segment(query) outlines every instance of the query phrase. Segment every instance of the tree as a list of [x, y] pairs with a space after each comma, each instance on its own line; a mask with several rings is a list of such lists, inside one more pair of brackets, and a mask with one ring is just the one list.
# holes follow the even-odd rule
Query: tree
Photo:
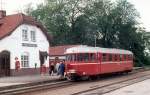
[[96, 41], [97, 46], [109, 48], [120, 48], [130, 50], [134, 53], [136, 59], [140, 63], [144, 63], [145, 58], [146, 58], [144, 53], [146, 45], [146, 40], [143, 36], [143, 31], [140, 30], [137, 19], [139, 16], [139, 14], [131, 3], [127, 2], [127, 0], [119, 0], [115, 2], [113, 2], [109, 0], [46, 0], [46, 4], [40, 5], [35, 10], [31, 8], [27, 9], [28, 14], [34, 17], [45, 25], [49, 31], [53, 36], [52, 46], [53, 45], [74, 44], [84, 44], [92, 46], [94, 46]]
[[28, 7], [27, 9], [29, 15], [33, 16], [34, 17], [38, 20], [42, 22], [47, 28], [52, 35], [54, 40], [53, 39], [52, 45], [69, 44], [75, 44], [76, 42], [75, 28], [75, 24], [77, 17], [81, 15], [82, 14], [82, 10], [83, 6], [81, 5], [83, 1], [84, 0], [46, 0], [46, 4], [44, 5], [38, 5], [38, 6], [36, 10], [31, 9], [33, 11], [28, 11], [29, 10], [31, 10]]

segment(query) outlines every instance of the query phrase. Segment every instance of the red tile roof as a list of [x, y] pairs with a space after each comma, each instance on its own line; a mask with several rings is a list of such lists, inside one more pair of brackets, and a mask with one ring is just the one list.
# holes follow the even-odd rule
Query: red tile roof
[[58, 46], [50, 47], [49, 52], [51, 57], [52, 56], [63, 56], [66, 49], [77, 46], [80, 46], [78, 45], [64, 45], [62, 46]]
[[50, 38], [47, 32], [47, 31], [41, 23], [37, 21], [33, 18], [31, 16], [27, 16], [21, 13], [18, 14], [10, 15], [4, 17], [0, 19], [0, 40], [7, 36], [9, 36], [19, 25], [24, 24], [29, 24], [34, 25], [40, 28], [42, 31], [46, 36], [49, 42]]

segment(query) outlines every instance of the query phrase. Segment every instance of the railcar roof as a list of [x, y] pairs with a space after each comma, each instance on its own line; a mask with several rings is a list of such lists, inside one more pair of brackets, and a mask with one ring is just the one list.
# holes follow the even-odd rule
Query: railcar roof
[[133, 54], [131, 51], [127, 50], [112, 48], [106, 48], [96, 47], [92, 47], [84, 45], [83, 45], [81, 46], [80, 46], [69, 48], [66, 50], [65, 54], [76, 53], [99, 53], [97, 52], [104, 53], [109, 53], [122, 54]]

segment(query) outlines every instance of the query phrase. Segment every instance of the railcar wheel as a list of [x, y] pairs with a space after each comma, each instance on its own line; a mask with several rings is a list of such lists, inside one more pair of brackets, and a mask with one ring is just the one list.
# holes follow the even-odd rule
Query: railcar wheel
[[127, 70], [129, 71], [125, 71], [125, 74], [129, 74], [130, 71], [131, 73], [131, 70]]
[[78, 79], [78, 77], [74, 75], [68, 75], [66, 76], [67, 80], [72, 81], [77, 81]]
[[122, 72], [117, 72], [117, 75], [122, 75], [124, 73]]
[[94, 75], [90, 76], [89, 75], [89, 80], [94, 80], [98, 79], [98, 76]]

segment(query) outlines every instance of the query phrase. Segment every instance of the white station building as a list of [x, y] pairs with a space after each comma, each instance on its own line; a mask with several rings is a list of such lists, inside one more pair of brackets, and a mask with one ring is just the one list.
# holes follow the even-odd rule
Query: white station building
[[[25, 75], [36, 74], [40, 74], [40, 67], [44, 64], [47, 68], [49, 64], [49, 59], [47, 55], [49, 54], [49, 37], [47, 33], [47, 30], [43, 27], [41, 23], [36, 21], [36, 20], [29, 16], [27, 16], [21, 13], [17, 14], [11, 15], [6, 16], [6, 11], [1, 10], [0, 13], [0, 76], [12, 76]], [[16, 58], [18, 58], [18, 60], [20, 63], [20, 67], [18, 71], [16, 71]]]

